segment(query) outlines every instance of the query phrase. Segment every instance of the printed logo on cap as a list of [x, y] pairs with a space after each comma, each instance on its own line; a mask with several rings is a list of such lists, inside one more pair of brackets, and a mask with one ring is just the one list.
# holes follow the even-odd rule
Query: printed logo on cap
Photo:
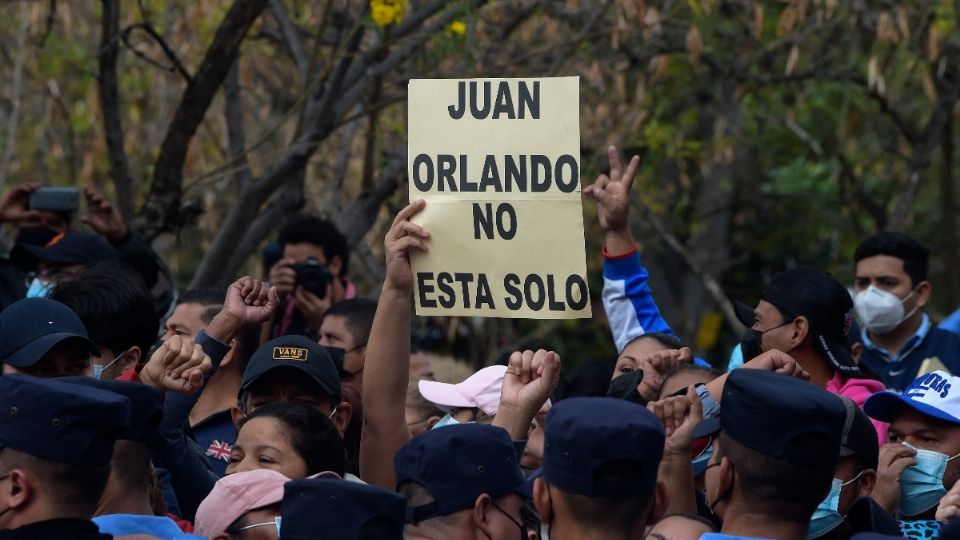
[[[918, 400], [924, 400], [924, 398], [935, 398], [946, 399], [949, 395], [952, 386], [949, 381], [949, 379], [942, 376], [938, 373], [934, 372], [921, 377], [916, 380], [909, 386], [904, 394], [907, 398]], [[938, 395], [927, 395], [931, 392]]]
[[308, 350], [304, 348], [292, 347], [273, 347], [273, 359], [276, 360], [299, 361], [305, 361], [307, 358]]
[[65, 237], [65, 233], [61, 232], [52, 238], [45, 246], [46, 247], [51, 247], [57, 245]]

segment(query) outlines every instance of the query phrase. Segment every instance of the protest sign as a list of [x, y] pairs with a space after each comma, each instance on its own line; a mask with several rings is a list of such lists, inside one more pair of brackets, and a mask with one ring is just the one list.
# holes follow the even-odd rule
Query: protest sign
[[579, 154], [579, 78], [575, 77], [531, 79], [410, 80], [408, 96], [408, 163], [410, 200], [424, 199], [427, 207], [414, 220], [432, 233], [428, 253], [412, 255], [416, 314], [541, 318], [582, 318], [591, 316], [585, 261]]

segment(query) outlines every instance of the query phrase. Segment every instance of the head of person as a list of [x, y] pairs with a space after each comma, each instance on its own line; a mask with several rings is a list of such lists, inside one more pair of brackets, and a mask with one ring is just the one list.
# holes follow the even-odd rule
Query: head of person
[[163, 416], [162, 395], [155, 389], [141, 383], [100, 380], [89, 377], [67, 377], [60, 381], [88, 388], [93, 388], [127, 398], [130, 404], [129, 425], [118, 433], [114, 446], [109, 476], [97, 509], [97, 515], [115, 514], [118, 502], [127, 503], [134, 499], [146, 506], [150, 501], [152, 482], [154, 475], [149, 447], [160, 442], [162, 437], [158, 431]]
[[99, 357], [100, 349], [91, 341], [83, 324], [77, 315], [62, 303], [44, 298], [27, 298], [14, 303], [0, 313], [0, 358], [3, 362], [3, 374], [17, 373], [45, 378], [65, 376], [92, 376], [91, 355]]
[[60, 518], [90, 519], [93, 515], [110, 473], [110, 465], [114, 444], [119, 433], [128, 428], [130, 405], [126, 398], [113, 393], [63, 382], [19, 375], [0, 376], [0, 410], [4, 410], [4, 421], [0, 423], [0, 523], [0, 529], [10, 529], [45, 520]]
[[412, 344], [410, 354], [409, 377], [414, 380], [425, 379], [433, 379], [435, 374], [431, 365], [429, 357], [427, 353], [417, 345]]
[[496, 414], [499, 404], [503, 378], [507, 368], [501, 364], [483, 368], [460, 383], [454, 384], [425, 380], [418, 381], [418, 389], [423, 397], [446, 414], [440, 421], [434, 424], [434, 428], [451, 424], [475, 422], [483, 418], [490, 419]]
[[230, 474], [258, 469], [272, 469], [290, 478], [301, 478], [322, 472], [333, 472], [342, 477], [345, 472], [345, 450], [341, 436], [330, 420], [314, 406], [298, 402], [274, 402], [255, 409], [242, 420], [226, 471]]
[[707, 533], [716, 532], [713, 524], [708, 520], [700, 516], [692, 514], [677, 513], [664, 516], [646, 533], [645, 540], [682, 540], [698, 538]]
[[611, 380], [623, 375], [631, 373], [641, 369], [640, 361], [657, 351], [672, 349], [678, 349], [682, 347], [680, 339], [672, 335], [664, 333], [645, 333], [628, 342], [617, 358]]
[[229, 475], [218, 480], [211, 491], [197, 509], [195, 521], [195, 533], [214, 540], [277, 540], [279, 535], [278, 527], [285, 484], [289, 482], [290, 478], [277, 471], [269, 469], [255, 469]]
[[288, 335], [274, 339], [260, 346], [252, 355], [243, 373], [237, 404], [231, 411], [234, 423], [238, 425], [244, 417], [265, 404], [281, 401], [290, 401], [304, 403], [313, 407], [331, 420], [341, 434], [345, 433], [352, 415], [352, 405], [342, 399], [342, 391], [337, 367], [333, 358], [326, 348], [303, 336]]
[[717, 369], [695, 364], [683, 364], [664, 374], [658, 399], [663, 399], [681, 393], [685, 393], [687, 388], [691, 385], [696, 385], [705, 384], [715, 379], [724, 373]]
[[852, 322], [852, 303], [849, 293], [840, 283], [826, 273], [808, 268], [794, 268], [774, 275], [756, 307], [752, 309], [738, 301], [736, 308], [738, 318], [747, 328], [740, 343], [744, 360], [749, 361], [764, 352], [774, 349], [790, 354], [802, 364], [808, 358], [818, 358], [829, 365], [834, 371], [846, 376], [857, 377], [863, 376], [852, 358], [847, 339]]
[[28, 297], [45, 297], [54, 285], [62, 281], [70, 280], [83, 269], [99, 262], [117, 258], [116, 250], [105, 240], [97, 235], [76, 231], [68, 231], [56, 235], [44, 244], [19, 243], [14, 246], [9, 255], [12, 263], [27, 273]]
[[76, 274], [76, 278], [58, 283], [50, 293], [49, 298], [61, 302], [77, 314], [91, 338], [99, 347], [99, 361], [93, 364], [93, 377], [111, 381], [130, 368], [145, 360], [149, 350], [156, 341], [159, 321], [154, 309], [151, 295], [139, 274], [119, 261], [103, 261]]
[[411, 379], [408, 388], [405, 406], [405, 416], [407, 425], [410, 430], [412, 436], [416, 437], [432, 429], [435, 424], [446, 414], [421, 394], [416, 379]]
[[714, 436], [713, 453], [706, 471], [706, 501], [717, 517], [727, 526], [728, 522], [779, 524], [807, 531], [812, 517], [818, 505], [829, 493], [840, 453], [840, 443], [847, 412], [842, 399], [814, 385], [780, 373], [738, 368], [731, 373], [725, 384], [722, 397], [723, 413], [720, 417], [705, 420], [694, 429], [694, 437]]
[[378, 487], [359, 483], [326, 478], [294, 480], [284, 487], [282, 506], [282, 522], [283, 538], [293, 540], [309, 540], [317, 537], [362, 540], [403, 540], [406, 501], [402, 496]]
[[286, 225], [280, 230], [278, 238], [283, 259], [290, 259], [299, 264], [311, 259], [327, 268], [333, 280], [332, 289], [334, 303], [343, 299], [343, 289], [339, 282], [347, 274], [350, 250], [345, 237], [331, 221], [309, 216], [305, 216]]
[[917, 465], [906, 468], [901, 478], [901, 497], [899, 511], [906, 516], [917, 516], [935, 508], [939, 501], [960, 477], [960, 460], [956, 459], [960, 452], [960, 378], [943, 371], [936, 371], [918, 377], [900, 394], [890, 391], [881, 392], [873, 395], [864, 403], [864, 411], [873, 419], [889, 423], [888, 442], [901, 444], [915, 448]]
[[399, 449], [395, 456], [397, 491], [405, 497], [408, 506], [406, 534], [409, 539], [423, 536], [461, 538], [477, 535], [495, 540], [513, 540], [526, 534], [521, 519], [521, 507], [528, 490], [509, 435], [501, 428], [480, 424], [463, 424], [433, 430], [411, 440]]
[[581, 535], [641, 538], [646, 526], [657, 521], [668, 504], [666, 486], [656, 478], [666, 436], [660, 421], [643, 406], [623, 400], [599, 397], [595, 398], [573, 398], [561, 401], [549, 412], [546, 429], [542, 476], [533, 481], [533, 500], [545, 529], [552, 534], [562, 531], [568, 537]]
[[354, 298], [335, 303], [326, 311], [319, 332], [319, 343], [324, 346], [339, 348], [344, 350], [342, 381], [350, 381], [356, 378], [361, 381], [366, 348], [378, 302], [365, 298]]
[[897, 232], [881, 232], [863, 241], [855, 250], [855, 274], [854, 283], [856, 312], [858, 317], [867, 330], [875, 334], [886, 334], [895, 330], [914, 315], [922, 311], [930, 297], [932, 287], [928, 279], [928, 267], [929, 249], [908, 235]]

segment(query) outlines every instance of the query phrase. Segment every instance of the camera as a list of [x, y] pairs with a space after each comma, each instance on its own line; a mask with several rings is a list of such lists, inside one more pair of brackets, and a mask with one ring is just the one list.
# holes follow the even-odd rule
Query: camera
[[28, 209], [64, 213], [73, 213], [77, 211], [79, 206], [79, 193], [77, 187], [40, 187], [32, 192], [29, 197], [28, 204]]
[[326, 265], [319, 262], [319, 260], [313, 257], [308, 257], [307, 259], [299, 263], [294, 264], [289, 266], [296, 272], [296, 280], [295, 285], [303, 288], [320, 298], [326, 298], [328, 286], [332, 277]]

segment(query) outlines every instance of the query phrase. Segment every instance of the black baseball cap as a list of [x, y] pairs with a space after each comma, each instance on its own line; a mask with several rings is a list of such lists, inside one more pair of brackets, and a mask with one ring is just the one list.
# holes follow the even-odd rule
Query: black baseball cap
[[271, 340], [264, 344], [253, 354], [243, 375], [240, 391], [246, 391], [260, 376], [277, 369], [296, 369], [307, 375], [338, 402], [342, 397], [338, 370], [330, 353], [326, 348], [303, 336], [289, 335]]
[[[578, 397], [560, 401], [548, 413], [544, 437], [543, 477], [549, 484], [569, 493], [591, 497], [641, 497], [650, 494], [656, 485], [658, 467], [662, 457], [665, 435], [661, 422], [643, 406], [620, 399], [604, 397]], [[616, 478], [603, 477], [599, 474], [603, 466], [611, 462], [630, 463], [630, 473]]]
[[149, 443], [162, 441], [162, 437], [158, 432], [163, 416], [162, 395], [158, 390], [145, 384], [134, 382], [101, 380], [90, 377], [64, 377], [57, 380], [64, 382], [101, 390], [125, 397], [130, 401], [130, 425], [118, 434], [118, 439], [137, 441]]
[[[836, 370], [848, 376], [859, 376], [862, 372], [853, 360], [847, 339], [853, 320], [853, 302], [847, 289], [829, 274], [811, 268], [802, 267], [775, 274], [760, 298], [779, 309], [787, 320], [803, 316], [809, 321], [811, 336], [817, 349], [823, 357], [830, 361]], [[755, 322], [753, 310], [744, 304], [737, 302], [736, 313], [741, 323], [751, 328]]]
[[[375, 486], [337, 479], [318, 479], [293, 480], [284, 485], [282, 504], [282, 520], [280, 536], [281, 540], [311, 540], [321, 537], [327, 539], [358, 539], [367, 537], [385, 540], [402, 540], [405, 517], [406, 501], [401, 495]], [[375, 531], [364, 530], [369, 526], [375, 527]]]
[[866, 414], [849, 398], [842, 398], [846, 411], [845, 421], [841, 439], [840, 457], [857, 456], [870, 468], [876, 470], [878, 466], [879, 443], [876, 429]]
[[26, 298], [13, 303], [0, 313], [0, 360], [17, 368], [27, 368], [39, 362], [53, 347], [66, 340], [71, 339], [75, 340], [91, 354], [99, 359], [100, 355], [99, 348], [91, 341], [83, 324], [77, 315], [64, 304], [47, 298]]
[[416, 523], [435, 517], [448, 515], [472, 507], [477, 497], [484, 493], [495, 499], [513, 493], [529, 497], [529, 490], [519, 464], [514, 445], [508, 433], [502, 428], [476, 423], [445, 426], [411, 439], [397, 451], [394, 458], [397, 488], [409, 482], [420, 485], [430, 493], [435, 501], [416, 507], [408, 507], [407, 522]]
[[29, 271], [36, 269], [39, 261], [57, 264], [75, 264], [90, 265], [105, 260], [116, 258], [118, 253], [111, 245], [98, 235], [77, 231], [68, 231], [57, 235], [43, 245], [36, 245], [24, 243], [17, 243], [11, 251], [10, 258], [14, 265], [24, 270]]
[[[841, 439], [847, 415], [846, 407], [840, 398], [815, 385], [787, 375], [761, 370], [740, 368], [731, 372], [724, 386], [722, 398], [722, 410], [719, 418], [706, 419], [695, 427], [692, 436], [696, 438], [713, 435], [721, 431], [734, 440], [765, 455], [803, 466], [835, 466], [840, 454]], [[808, 444], [807, 440], [811, 435], [821, 440], [816, 444]]]

